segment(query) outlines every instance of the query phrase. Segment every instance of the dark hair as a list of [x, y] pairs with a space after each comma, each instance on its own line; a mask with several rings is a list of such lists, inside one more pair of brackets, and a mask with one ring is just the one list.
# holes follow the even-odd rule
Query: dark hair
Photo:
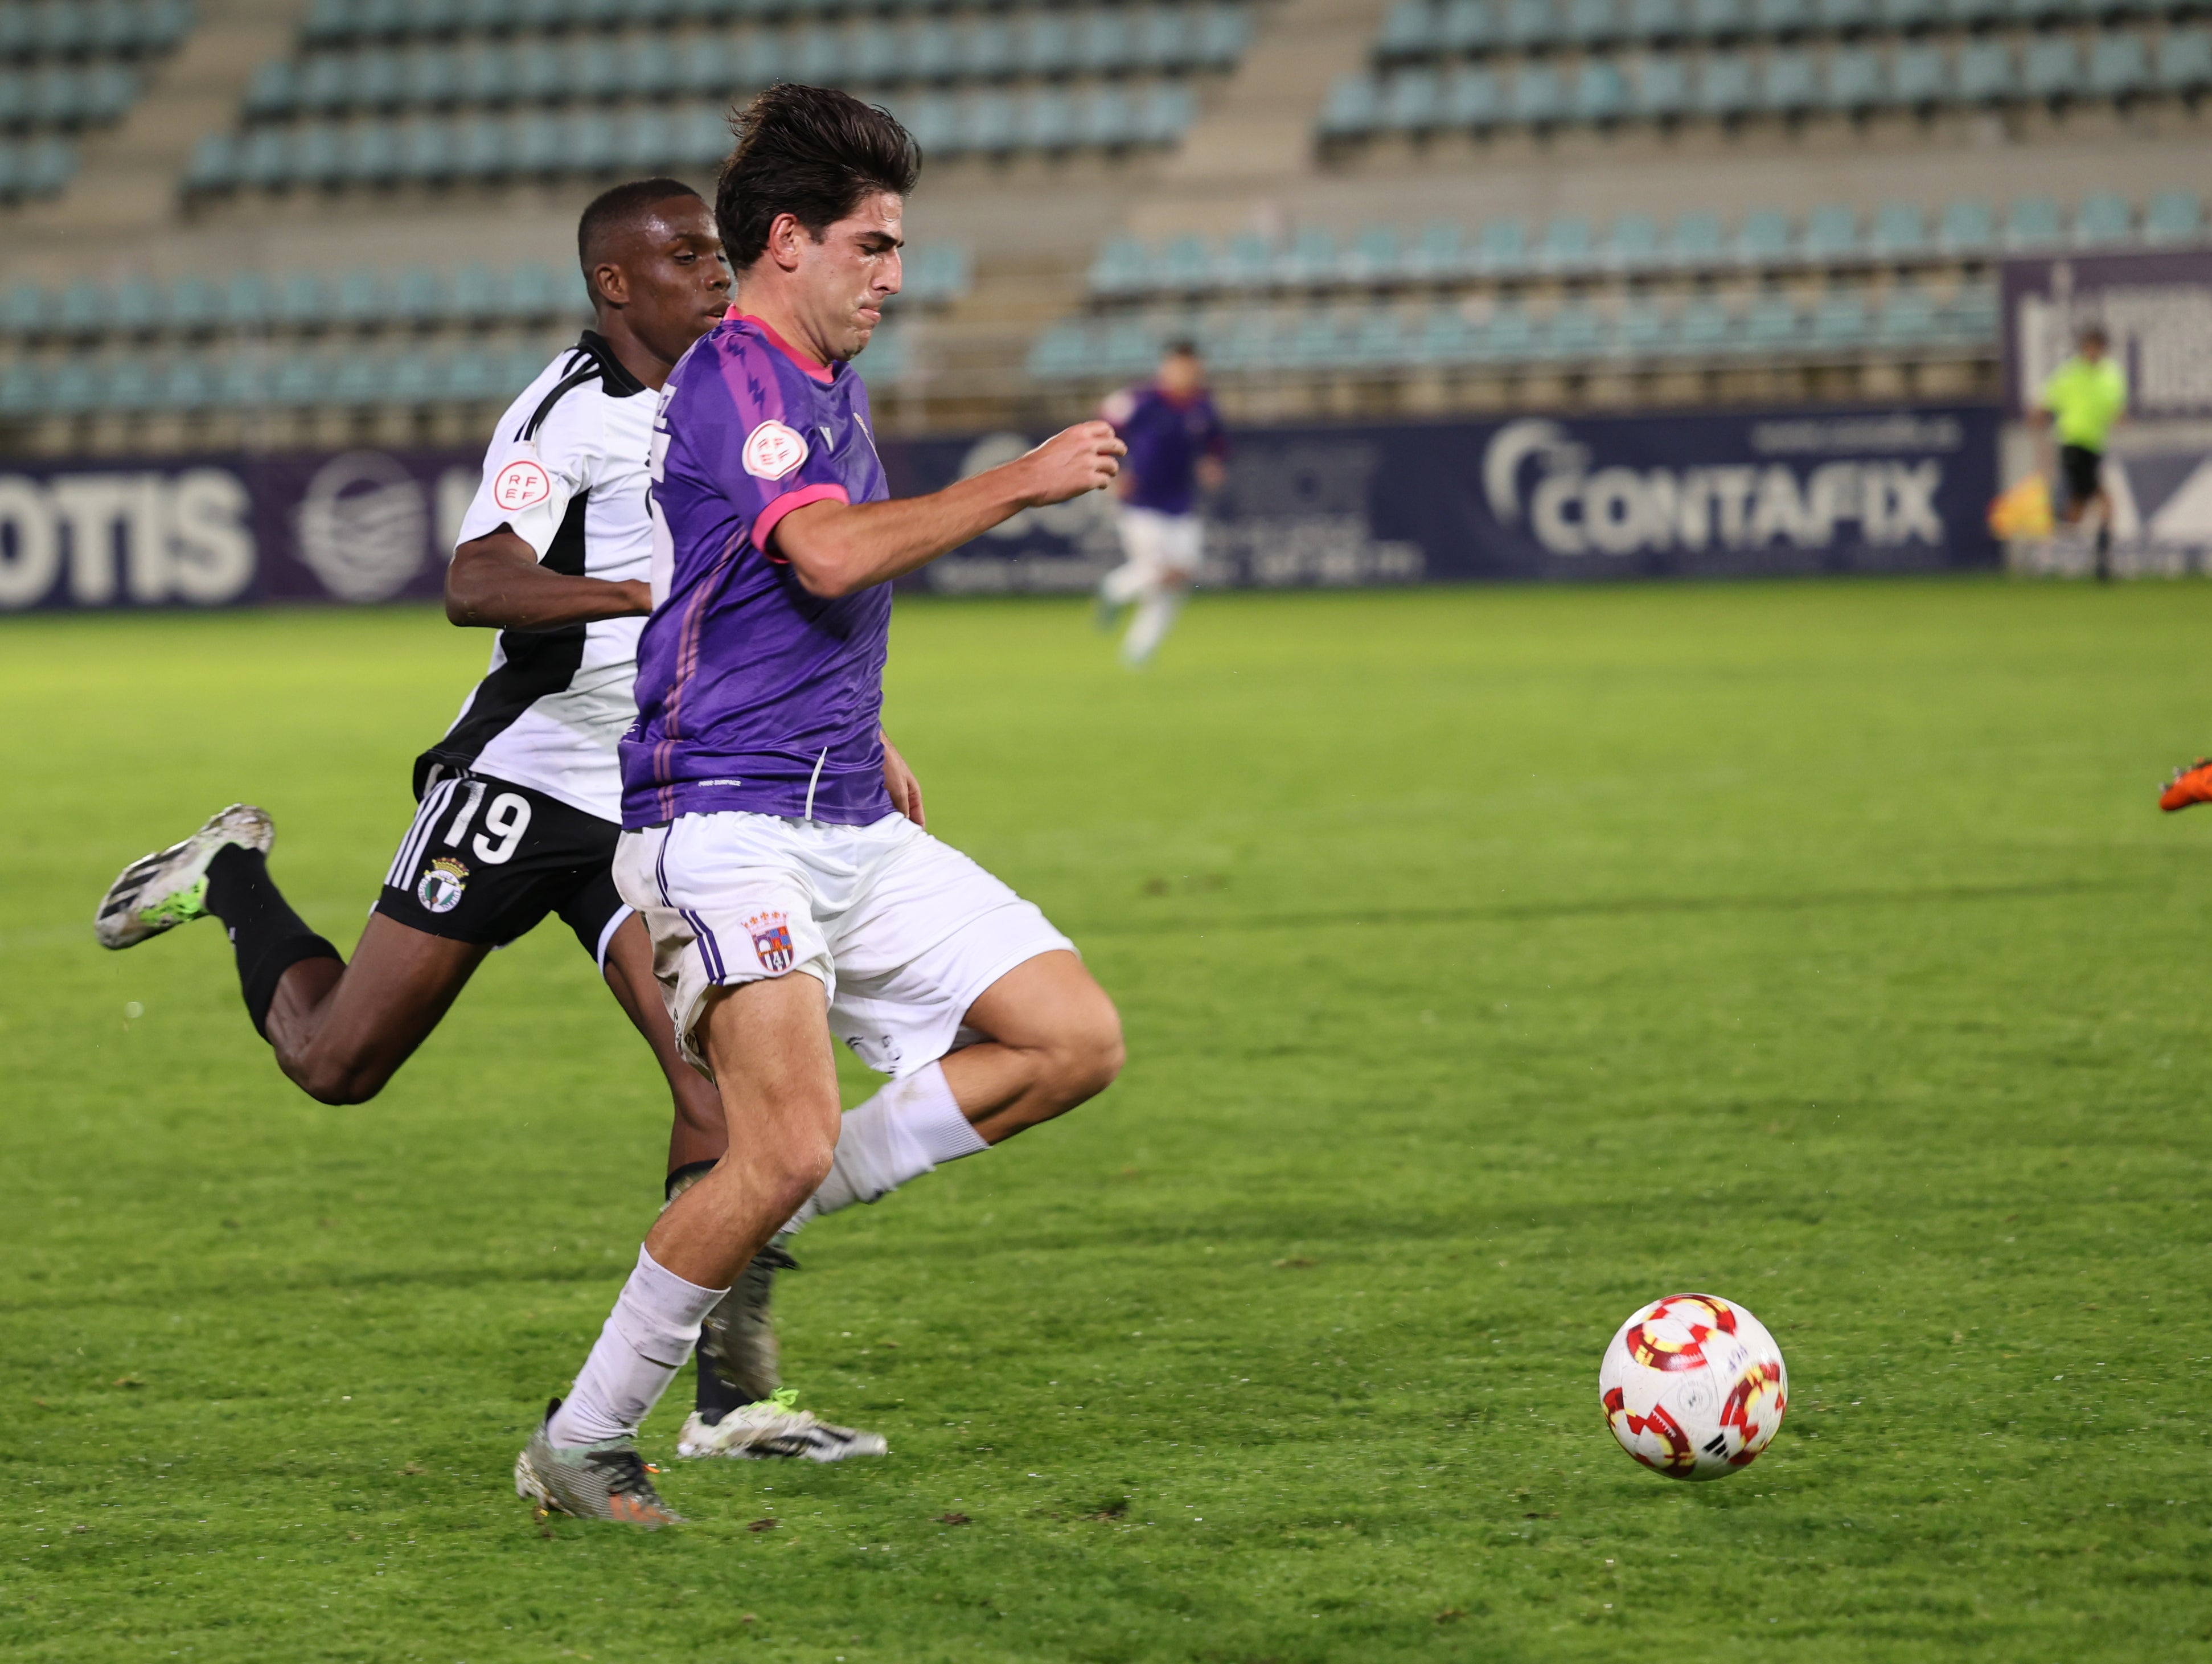
[[2080, 329], [2077, 338], [2081, 344], [2086, 345], [2093, 344], [2100, 348], [2109, 347], [2110, 338], [2105, 326], [2099, 323], [2089, 323]]
[[1199, 346], [1194, 340], [1188, 338], [1180, 338], [1169, 340], [1163, 349], [1163, 356], [1168, 357], [1185, 357], [1195, 359], [1201, 357]]
[[590, 201], [580, 218], [577, 234], [579, 259], [588, 283], [597, 246], [610, 234], [661, 203], [678, 198], [699, 198], [699, 193], [691, 186], [671, 177], [657, 177], [630, 181], [609, 189]]
[[921, 147], [890, 113], [836, 89], [787, 82], [770, 86], [730, 118], [736, 146], [722, 167], [715, 202], [718, 226], [732, 269], [742, 272], [762, 257], [775, 219], [782, 213], [792, 213], [816, 241], [872, 192], [908, 195], [916, 184], [921, 164]]

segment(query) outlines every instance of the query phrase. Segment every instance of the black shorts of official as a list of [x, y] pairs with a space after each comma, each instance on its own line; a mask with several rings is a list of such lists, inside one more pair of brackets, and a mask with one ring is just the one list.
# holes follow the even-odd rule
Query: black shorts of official
[[2101, 491], [2101, 453], [2081, 446], [2063, 445], [2059, 453], [2062, 476], [2069, 503], [2077, 505], [2086, 504]]
[[375, 911], [410, 928], [441, 937], [495, 947], [503, 946], [533, 930], [549, 913], [558, 914], [601, 966], [613, 931], [630, 912], [614, 885], [611, 867], [621, 827], [532, 789], [485, 777], [464, 774], [438, 778], [427, 793], [392, 863]]

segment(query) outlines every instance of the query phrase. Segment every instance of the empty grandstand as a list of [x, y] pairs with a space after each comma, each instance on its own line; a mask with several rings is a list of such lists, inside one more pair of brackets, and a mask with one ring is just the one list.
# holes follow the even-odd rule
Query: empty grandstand
[[956, 431], [1066, 417], [1144, 369], [1164, 340], [1201, 340], [1237, 418], [1993, 397], [2002, 262], [2021, 253], [2201, 246], [2212, 15], [2172, 0], [0, 0], [0, 445], [47, 454], [463, 440], [582, 315], [569, 241], [574, 209], [595, 186], [646, 170], [711, 181], [732, 101], [779, 77], [844, 84], [901, 113], [933, 161], [909, 216], [908, 293], [861, 365], [891, 431]]

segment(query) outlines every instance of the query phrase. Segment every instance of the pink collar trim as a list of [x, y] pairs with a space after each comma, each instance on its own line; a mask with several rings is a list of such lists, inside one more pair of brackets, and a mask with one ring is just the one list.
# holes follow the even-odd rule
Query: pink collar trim
[[741, 312], [732, 305], [726, 314], [726, 321], [741, 322], [750, 326], [812, 379], [825, 385], [832, 382], [836, 377], [834, 369], [794, 348], [763, 320], [755, 315]]

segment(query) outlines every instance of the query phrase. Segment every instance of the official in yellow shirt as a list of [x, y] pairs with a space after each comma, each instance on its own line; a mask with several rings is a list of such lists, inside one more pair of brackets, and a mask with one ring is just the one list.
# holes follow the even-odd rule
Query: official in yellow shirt
[[2065, 498], [2063, 518], [2069, 526], [2079, 525], [2093, 506], [2099, 513], [2095, 549], [2097, 577], [2109, 578], [2112, 503], [2102, 480], [2102, 463], [2112, 429], [2125, 413], [2129, 391], [2124, 370], [2110, 356], [2108, 336], [2101, 327], [2093, 325], [2080, 332], [2077, 352], [2049, 377], [2041, 392], [2037, 419], [2054, 430]]

